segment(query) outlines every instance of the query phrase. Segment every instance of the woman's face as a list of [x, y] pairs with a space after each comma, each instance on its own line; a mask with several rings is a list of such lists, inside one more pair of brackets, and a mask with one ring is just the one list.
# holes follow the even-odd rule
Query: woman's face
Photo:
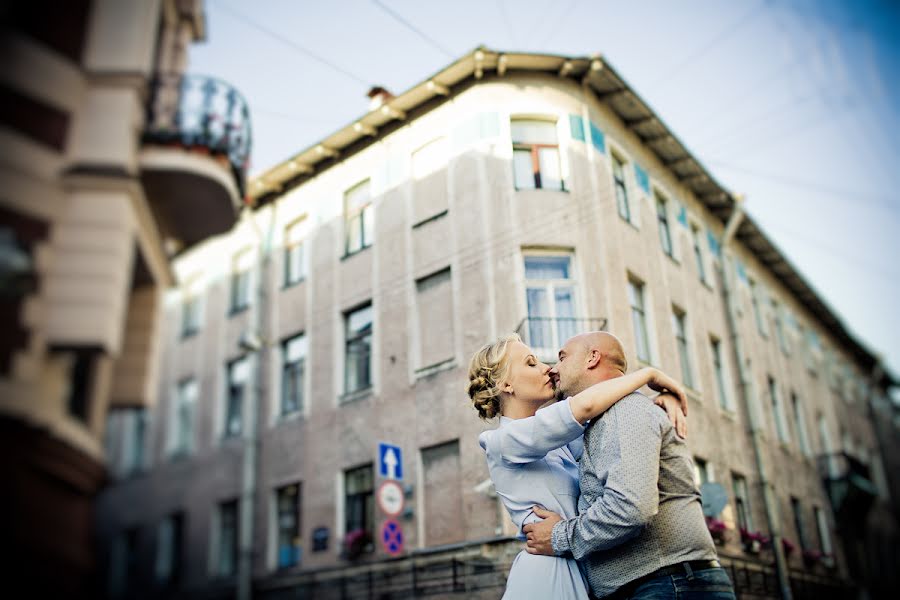
[[544, 403], [554, 397], [555, 389], [549, 366], [537, 360], [531, 348], [521, 342], [513, 342], [508, 349], [510, 363], [508, 383], [513, 397], [520, 401]]

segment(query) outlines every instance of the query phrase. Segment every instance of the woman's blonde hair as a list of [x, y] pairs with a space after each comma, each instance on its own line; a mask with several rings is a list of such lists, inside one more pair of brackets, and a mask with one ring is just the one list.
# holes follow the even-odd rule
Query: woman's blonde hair
[[493, 343], [487, 344], [478, 350], [473, 356], [470, 362], [466, 391], [471, 399], [474, 407], [482, 420], [491, 419], [501, 413], [500, 396], [500, 384], [507, 378], [509, 371], [508, 348], [511, 343], [522, 341], [518, 333], [502, 337]]

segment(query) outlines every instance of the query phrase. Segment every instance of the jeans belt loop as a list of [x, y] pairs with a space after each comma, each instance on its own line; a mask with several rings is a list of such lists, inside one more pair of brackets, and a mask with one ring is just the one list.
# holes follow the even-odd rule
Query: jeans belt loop
[[685, 561], [683, 564], [685, 572], [689, 581], [694, 579], [694, 574], [689, 562]]

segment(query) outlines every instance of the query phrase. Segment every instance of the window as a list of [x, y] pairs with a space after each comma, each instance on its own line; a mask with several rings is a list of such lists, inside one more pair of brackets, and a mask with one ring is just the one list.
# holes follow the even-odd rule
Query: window
[[612, 153], [612, 167], [617, 208], [620, 217], [631, 223], [631, 216], [625, 174], [625, 162], [616, 155]]
[[799, 545], [802, 551], [810, 548], [806, 531], [804, 524], [802, 512], [802, 507], [800, 502], [796, 497], [791, 497], [790, 501], [795, 529], [797, 533]]
[[345, 390], [348, 394], [369, 388], [372, 384], [371, 371], [373, 319], [372, 305], [370, 304], [345, 314]]
[[249, 306], [250, 302], [250, 277], [253, 257], [251, 249], [247, 248], [235, 254], [232, 260], [231, 289], [231, 304], [230, 309], [232, 313], [241, 311]]
[[190, 453], [193, 449], [194, 437], [194, 420], [195, 408], [198, 396], [198, 387], [195, 379], [191, 378], [179, 383], [176, 392], [176, 402], [174, 414], [175, 424], [173, 432], [172, 454], [177, 455]]
[[301, 281], [306, 275], [306, 261], [304, 245], [306, 218], [301, 217], [286, 227], [285, 232], [284, 255], [284, 286], [288, 287]]
[[789, 442], [789, 436], [785, 420], [785, 416], [781, 399], [774, 379], [770, 375], [767, 379], [769, 392], [773, 415], [779, 440], [784, 443]]
[[772, 303], [772, 310], [777, 341], [780, 349], [785, 355], [790, 355], [790, 350], [787, 338], [785, 334], [781, 308], [773, 298]]
[[739, 528], [751, 532], [753, 531], [752, 516], [751, 516], [748, 492], [746, 480], [743, 476], [733, 473], [732, 472], [733, 493], [738, 524]]
[[660, 242], [663, 250], [666, 255], [673, 257], [673, 249], [668, 218], [668, 204], [665, 198], [656, 193], [656, 203]]
[[374, 211], [370, 191], [370, 181], [366, 180], [344, 192], [345, 247], [345, 253], [349, 255], [371, 246], [374, 240]]
[[138, 566], [137, 557], [137, 542], [138, 532], [136, 527], [123, 532], [114, 538], [110, 552], [109, 575], [109, 595], [113, 598], [125, 597], [126, 594], [134, 584]]
[[301, 547], [300, 510], [300, 484], [292, 484], [276, 489], [277, 531], [277, 542], [276, 565], [278, 569], [288, 568], [299, 564]]
[[537, 351], [539, 356], [550, 356], [555, 357], [557, 349], [568, 339], [577, 333], [576, 316], [575, 287], [572, 271], [572, 255], [528, 255], [524, 257], [526, 297], [528, 316], [528, 343]]
[[157, 582], [163, 585], [173, 585], [180, 580], [183, 546], [184, 516], [180, 513], [176, 513], [165, 518], [161, 521], [158, 529], [155, 565], [155, 577]]
[[124, 409], [123, 422], [124, 436], [122, 470], [126, 476], [140, 472], [145, 466], [145, 452], [147, 421], [146, 409]]
[[825, 565], [833, 564], [833, 548], [830, 533], [830, 531], [824, 511], [818, 507], [813, 508], [820, 545], [821, 552], [825, 555]]
[[284, 341], [282, 345], [282, 356], [283, 362], [282, 371], [281, 402], [280, 415], [285, 416], [303, 410], [305, 371], [305, 363], [308, 351], [308, 345], [305, 335], [301, 334]]
[[86, 424], [90, 416], [90, 402], [93, 392], [93, 387], [95, 360], [98, 355], [97, 351], [84, 348], [76, 348], [67, 354], [71, 357], [67, 403], [68, 413]]
[[758, 331], [761, 336], [765, 337], [767, 336], [767, 332], [759, 300], [759, 295], [760, 293], [758, 287], [753, 279], [749, 279], [749, 287], [753, 312]]
[[453, 297], [451, 283], [451, 269], [447, 268], [416, 281], [416, 297], [419, 332], [419, 351], [418, 368], [436, 365], [453, 358], [454, 352], [454, 334]]
[[643, 284], [634, 280], [629, 279], [628, 284], [628, 292], [631, 309], [634, 330], [637, 358], [646, 363], [650, 363], [650, 350], [647, 325], [645, 311], [644, 288]]
[[516, 189], [547, 189], [564, 190], [564, 184], [561, 174], [560, 158], [556, 123], [552, 121], [525, 119], [512, 119], [511, 124], [513, 151], [514, 181]]
[[229, 363], [227, 367], [227, 382], [224, 430], [224, 437], [239, 436], [242, 432], [243, 410], [245, 395], [249, 381], [249, 371], [250, 367], [248, 358], [240, 358]]
[[214, 565], [214, 573], [221, 577], [229, 577], [235, 575], [237, 570], [238, 546], [238, 499], [223, 502], [218, 505], [217, 516], [218, 521]]
[[681, 373], [684, 384], [688, 387], [695, 388], [692, 372], [692, 367], [687, 336], [686, 317], [685, 313], [676, 307], [673, 306], [672, 320], [674, 329], [678, 353], [681, 366]]
[[733, 411], [734, 409], [728, 387], [727, 386], [722, 353], [721, 342], [714, 337], [710, 337], [710, 347], [713, 361], [714, 373], [719, 404], [722, 409], [729, 411]]
[[714, 481], [712, 470], [712, 466], [705, 460], [698, 457], [694, 457], [694, 481], [698, 488], [703, 484]]
[[199, 331], [201, 322], [201, 296], [199, 288], [199, 278], [195, 277], [188, 282], [185, 289], [182, 304], [181, 334], [183, 338], [189, 337], [195, 334]]
[[797, 435], [801, 451], [806, 456], [811, 456], [812, 453], [807, 433], [804, 414], [803, 407], [796, 394], [791, 392], [791, 400], [792, 408]]
[[695, 225], [691, 225], [691, 234], [694, 257], [699, 279], [702, 283], [706, 284], [708, 283], [706, 271], [705, 260], [701, 244], [701, 235], [699, 227]]
[[373, 483], [374, 478], [373, 465], [369, 464], [364, 466], [344, 471], [344, 480], [345, 534], [356, 532], [364, 538], [369, 540], [366, 550], [371, 552], [371, 542], [374, 531], [374, 506]]

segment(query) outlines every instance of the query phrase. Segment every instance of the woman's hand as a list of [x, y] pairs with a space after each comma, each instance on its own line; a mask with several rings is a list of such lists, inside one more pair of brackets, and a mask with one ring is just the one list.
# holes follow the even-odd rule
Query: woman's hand
[[676, 397], [680, 403], [680, 409], [685, 417], [687, 413], [687, 399], [686, 394], [682, 385], [672, 378], [656, 368], [648, 367], [650, 376], [650, 380], [647, 385], [651, 389], [662, 393], [667, 392]]
[[664, 409], [675, 428], [677, 435], [684, 439], [687, 435], [687, 422], [685, 413], [682, 410], [682, 405], [681, 400], [667, 391], [656, 396], [653, 400], [656, 404]]

